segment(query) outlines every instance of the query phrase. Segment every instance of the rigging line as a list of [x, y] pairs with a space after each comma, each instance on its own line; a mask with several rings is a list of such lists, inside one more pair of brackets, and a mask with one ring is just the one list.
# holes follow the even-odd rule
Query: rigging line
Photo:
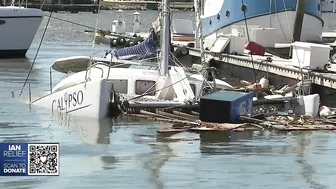
[[91, 54], [91, 58], [93, 55], [95, 45], [94, 38], [95, 40], [95, 36], [97, 32], [98, 23], [99, 19], [99, 15], [100, 11], [101, 1], [99, 1], [99, 3], [98, 8], [96, 21], [95, 30], [93, 37], [93, 43], [92, 47], [91, 51], [92, 49]]
[[270, 5], [269, 16], [269, 21], [270, 23], [269, 24], [271, 29], [272, 25], [271, 23], [272, 21], [272, 1], [274, 0], [268, 0], [270, 1]]
[[[248, 40], [249, 43], [250, 41], [250, 39], [248, 27], [246, 13], [246, 7], [248, 7], [244, 4], [244, 0], [241, 0], [242, 4], [242, 9], [244, 16], [245, 27]], [[254, 82], [258, 81], [257, 80], [257, 78], [256, 71], [254, 65], [253, 57], [252, 53], [250, 53], [252, 66], [254, 73], [254, 77], [255, 81]], [[245, 10], [243, 10], [243, 6], [245, 5]]]
[[[290, 27], [291, 41], [294, 42], [293, 34], [294, 32], [291, 26], [292, 26], [289, 20], [289, 19], [286, 6], [285, 0], [283, 0], [283, 4], [286, 12], [286, 16], [289, 29]], [[301, 66], [301, 62], [299, 58], [298, 53], [296, 49], [291, 50], [294, 51], [295, 51], [299, 65], [300, 68]], [[300, 70], [302, 83], [303, 85], [304, 75], [303, 70], [302, 68]], [[301, 21], [303, 22], [303, 20]], [[303, 25], [303, 23], [301, 24]], [[297, 7], [296, 8], [297, 10]]]
[[288, 14], [285, 0], [281, 0], [283, 1], [283, 5], [285, 10], [285, 12], [287, 23], [291, 33], [291, 35], [293, 35], [293, 31], [290, 21]]
[[[277, 12], [276, 14], [275, 14], [279, 23], [281, 31], [284, 37], [286, 42], [288, 42], [288, 40], [284, 31], [283, 28], [281, 21], [279, 18], [279, 16]], [[275, 0], [275, 11], [278, 11], [277, 6], [277, 0]], [[286, 7], [285, 10], [286, 12]], [[288, 17], [287, 18], [288, 20]]]
[[43, 6], [46, 1], [47, 0], [44, 0], [41, 5], [40, 8], [41, 10]]
[[[26, 84], [31, 73], [33, 67], [36, 61], [37, 56], [39, 52], [41, 46], [46, 32], [50, 21], [50, 18], [52, 17], [49, 17], [44, 31], [42, 35], [41, 41], [40, 42], [36, 53], [32, 64], [29, 71], [24, 83], [22, 87], [20, 92], [19, 97], [22, 95], [23, 91], [24, 88]], [[50, 12], [50, 16], [52, 15], [52, 12]]]
[[94, 27], [82, 24], [67, 20], [59, 18], [45, 14], [45, 16], [50, 17], [57, 20], [62, 21], [73, 24], [79, 26], [86, 27], [84, 28], [96, 29]]
[[[196, 75], [194, 74], [193, 74], [190, 72], [188, 70], [179, 60], [180, 59], [178, 59], [171, 53], [169, 54], [173, 55], [171, 56], [175, 58], [175, 60], [172, 60], [175, 64], [179, 66], [184, 68], [186, 71], [188, 73], [192, 75]], [[202, 75], [204, 81], [202, 82], [206, 81], [204, 82], [213, 89], [213, 88], [210, 83], [206, 80], [203, 74], [197, 70], [196, 69], [196, 73], [197, 73], [201, 75]]]
[[[93, 39], [92, 43], [91, 54], [88, 66], [88, 68], [91, 68], [93, 55], [95, 44], [95, 38], [97, 31], [99, 17], [101, 4], [101, 1], [99, 1], [98, 9], [97, 14], [96, 20], [95, 31], [93, 35]], [[90, 80], [91, 74], [91, 69], [90, 69], [86, 71], [85, 77], [85, 81]], [[86, 81], [85, 83], [85, 88], [86, 86]]]

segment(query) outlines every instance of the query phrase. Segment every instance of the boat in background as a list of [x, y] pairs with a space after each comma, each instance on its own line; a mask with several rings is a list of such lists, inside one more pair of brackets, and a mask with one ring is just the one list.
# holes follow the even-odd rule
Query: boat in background
[[[257, 28], [261, 29], [268, 28], [275, 28], [271, 32], [274, 39], [275, 39], [275, 43], [290, 43], [292, 39], [297, 1], [293, 0], [285, 0], [281, 1], [273, 0], [258, 0], [258, 3], [254, 0], [233, 1], [217, 0], [205, 0], [203, 11], [203, 15], [201, 19], [202, 29], [202, 35], [207, 37], [204, 39], [216, 39], [218, 36], [233, 33], [232, 30], [238, 30], [239, 35], [245, 36], [247, 41], [247, 35], [245, 29], [245, 23], [249, 28]], [[322, 17], [321, 2], [320, 0], [308, 0], [305, 5], [305, 12], [302, 29], [301, 37], [301, 41], [321, 41], [322, 32], [322, 28], [324, 24]], [[246, 9], [245, 14], [242, 10], [242, 8]], [[247, 24], [244, 22], [246, 17]]]
[[35, 36], [42, 21], [43, 17], [43, 13], [41, 9], [27, 8], [20, 6], [15, 6], [15, 0], [12, 0], [12, 4], [10, 6], [6, 6], [0, 7], [0, 58], [16, 58], [25, 57], [26, 53], [30, 47]]

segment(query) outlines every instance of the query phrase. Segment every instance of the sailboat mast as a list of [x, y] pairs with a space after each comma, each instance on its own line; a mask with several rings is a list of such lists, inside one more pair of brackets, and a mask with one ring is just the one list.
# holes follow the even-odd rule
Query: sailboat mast
[[161, 21], [162, 26], [162, 30], [161, 37], [162, 41], [161, 50], [161, 67], [160, 71], [161, 75], [166, 75], [168, 72], [169, 51], [170, 37], [170, 10], [169, 12], [170, 6], [170, 0], [162, 0], [162, 23]]
[[200, 48], [202, 51], [203, 47], [202, 38], [201, 34], [202, 30], [201, 21], [201, 11], [202, 9], [201, 4], [201, 0], [194, 0], [195, 17], [195, 21], [196, 25], [195, 30], [195, 46], [196, 48]]

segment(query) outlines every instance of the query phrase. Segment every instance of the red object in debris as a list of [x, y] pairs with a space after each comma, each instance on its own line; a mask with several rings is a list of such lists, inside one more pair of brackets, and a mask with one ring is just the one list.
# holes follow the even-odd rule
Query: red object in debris
[[266, 51], [266, 49], [262, 46], [259, 44], [255, 42], [251, 41], [252, 42], [248, 42], [245, 47], [245, 49], [249, 50], [252, 54], [256, 54], [261, 56], [265, 56], [264, 55]]

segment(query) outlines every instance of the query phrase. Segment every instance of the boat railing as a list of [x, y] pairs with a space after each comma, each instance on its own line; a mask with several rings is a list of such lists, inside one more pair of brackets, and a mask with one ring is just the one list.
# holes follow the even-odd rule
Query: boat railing
[[[87, 71], [92, 68], [96, 68], [101, 70], [102, 71], [101, 78], [103, 78], [104, 74], [104, 70], [102, 68], [95, 66], [98, 64], [92, 64], [85, 70]], [[89, 77], [90, 79], [90, 76]]]
[[50, 95], [52, 92], [52, 67], [50, 67], [50, 75], [49, 79], [50, 91]]

